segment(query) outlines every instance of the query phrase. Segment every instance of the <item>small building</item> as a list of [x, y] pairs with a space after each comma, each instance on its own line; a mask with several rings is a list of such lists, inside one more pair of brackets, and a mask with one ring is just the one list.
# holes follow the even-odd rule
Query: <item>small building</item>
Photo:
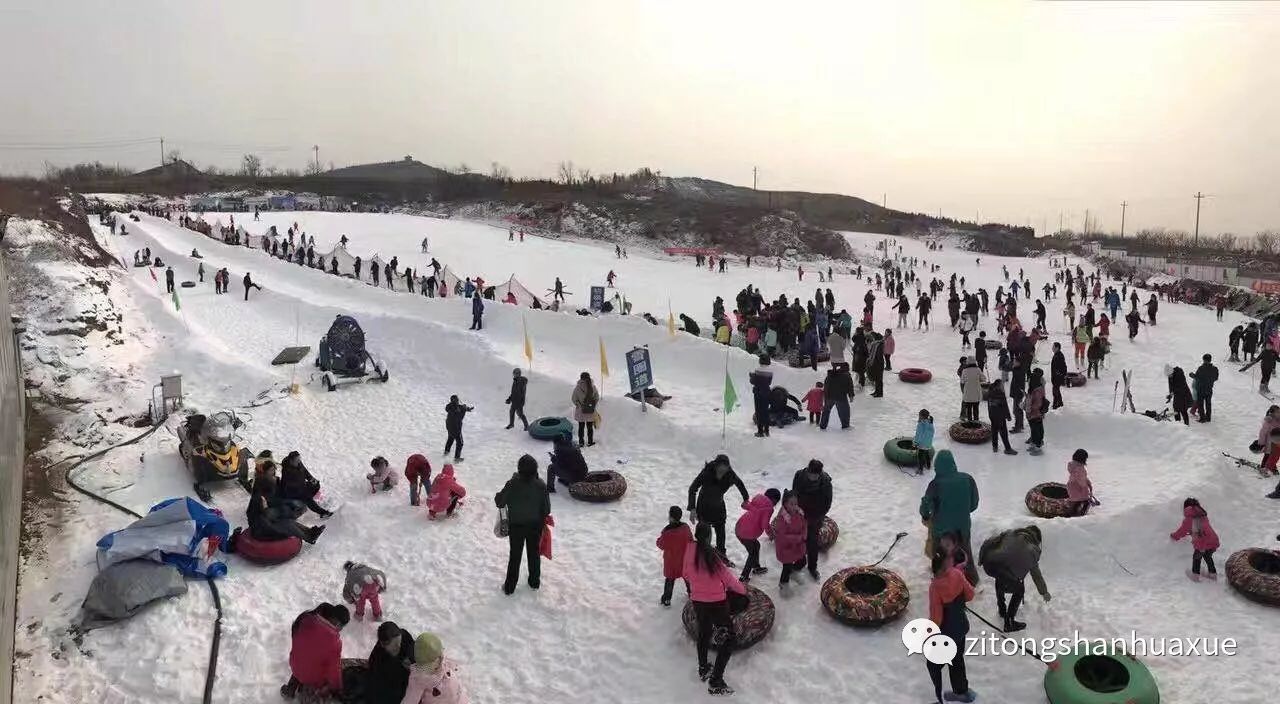
[[297, 210], [296, 197], [292, 194], [285, 194], [283, 195], [275, 195], [268, 197], [268, 207], [273, 210]]

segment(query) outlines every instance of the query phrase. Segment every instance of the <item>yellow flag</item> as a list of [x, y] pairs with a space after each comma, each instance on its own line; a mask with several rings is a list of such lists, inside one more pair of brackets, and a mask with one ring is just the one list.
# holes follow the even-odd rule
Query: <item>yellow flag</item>
[[603, 377], [609, 377], [609, 372], [606, 355], [605, 348], [602, 337], [599, 338], [600, 360], [601, 373]]
[[531, 363], [533, 358], [533, 351], [530, 339], [527, 330], [527, 321], [522, 320], [524, 327], [524, 353], [528, 361]]

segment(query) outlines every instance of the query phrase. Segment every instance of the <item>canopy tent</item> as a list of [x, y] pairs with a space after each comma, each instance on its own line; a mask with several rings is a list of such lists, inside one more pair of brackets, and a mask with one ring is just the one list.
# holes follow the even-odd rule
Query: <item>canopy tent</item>
[[[341, 275], [346, 276], [355, 276], [354, 264], [357, 257], [352, 255], [343, 247], [339, 246], [335, 246], [330, 252], [320, 255], [323, 262], [325, 271], [332, 271], [332, 261], [336, 258], [338, 262], [337, 272]], [[367, 271], [362, 261], [362, 274]]]

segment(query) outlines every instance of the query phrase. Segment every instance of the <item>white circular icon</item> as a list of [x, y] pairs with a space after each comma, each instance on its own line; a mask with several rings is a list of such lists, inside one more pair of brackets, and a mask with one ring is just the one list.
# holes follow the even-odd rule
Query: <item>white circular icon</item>
[[923, 653], [926, 660], [935, 665], [949, 665], [957, 654], [957, 645], [951, 637], [940, 634], [928, 637], [923, 646]]
[[940, 632], [939, 627], [929, 619], [923, 618], [918, 618], [907, 623], [902, 630], [901, 639], [910, 654], [919, 654], [923, 652], [922, 648], [926, 639]]

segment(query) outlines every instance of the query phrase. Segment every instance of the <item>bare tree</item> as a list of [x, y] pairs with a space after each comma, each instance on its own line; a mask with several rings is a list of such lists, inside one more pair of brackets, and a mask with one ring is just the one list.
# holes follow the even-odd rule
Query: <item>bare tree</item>
[[322, 167], [318, 162], [310, 161], [307, 164], [305, 171], [306, 175], [313, 176], [322, 173]]
[[591, 181], [591, 170], [588, 168], [584, 168], [579, 170], [578, 182], [585, 184]]
[[454, 168], [454, 173], [461, 175], [466, 175], [471, 173], [472, 171], [468, 164], [464, 162]]
[[1223, 233], [1218, 236], [1218, 245], [1222, 250], [1229, 251], [1236, 249], [1237, 235], [1233, 233], [1227, 232], [1228, 233]]
[[261, 158], [253, 154], [245, 154], [242, 159], [241, 166], [241, 175], [252, 177], [258, 177], [262, 171], [262, 163]]
[[179, 149], [169, 149], [164, 155], [164, 163], [167, 164], [173, 163], [182, 160], [182, 155]]
[[1262, 253], [1269, 255], [1275, 252], [1278, 244], [1280, 244], [1280, 231], [1272, 230], [1264, 230], [1256, 233], [1255, 238], [1258, 250]]
[[268, 165], [264, 170], [265, 175], [269, 177], [274, 177], [279, 175], [279, 169], [273, 165]]
[[511, 177], [510, 170], [506, 167], [498, 162], [491, 162], [491, 171], [490, 175], [493, 179], [501, 181], [508, 181]]
[[558, 179], [566, 185], [570, 185], [574, 184], [575, 174], [574, 166], [572, 161], [561, 161], [558, 166]]

